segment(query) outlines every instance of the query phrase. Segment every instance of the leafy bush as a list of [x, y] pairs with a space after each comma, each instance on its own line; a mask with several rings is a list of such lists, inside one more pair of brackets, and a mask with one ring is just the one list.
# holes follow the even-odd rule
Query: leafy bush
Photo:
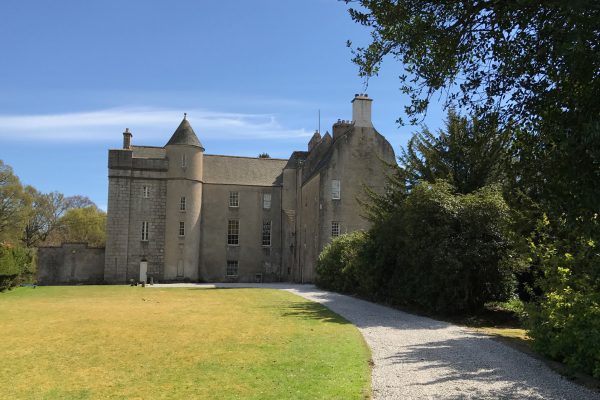
[[446, 313], [456, 313], [474, 311], [483, 308], [486, 302], [508, 300], [514, 289], [514, 277], [509, 257], [511, 253], [509, 226], [509, 209], [502, 197], [500, 189], [492, 186], [465, 195], [453, 193], [453, 187], [442, 180], [433, 184], [423, 183], [416, 186], [406, 199], [402, 211], [400, 236], [402, 244], [391, 281], [394, 286], [393, 300], [402, 303], [412, 303], [431, 311]]
[[351, 293], [356, 292], [360, 280], [361, 270], [361, 253], [367, 241], [367, 233], [360, 231], [344, 234], [335, 238], [325, 247], [319, 256], [317, 263], [317, 276], [316, 283], [321, 287], [332, 290]]
[[536, 229], [535, 238], [531, 243], [533, 261], [540, 265], [543, 275], [538, 281], [542, 294], [529, 307], [529, 334], [533, 339], [533, 346], [535, 350], [545, 355], [563, 362], [574, 369], [581, 370], [600, 379], [600, 268], [600, 255], [597, 242], [593, 238], [597, 237], [600, 229], [596, 215], [590, 224], [583, 224], [597, 228], [579, 234], [577, 227], [565, 226], [564, 221], [555, 223], [552, 228], [549, 219], [544, 217]]
[[34, 278], [35, 272], [35, 262], [32, 250], [20, 247], [13, 247], [5, 245], [0, 245], [0, 291], [3, 291], [19, 284], [30, 281]]
[[320, 256], [317, 268], [318, 277], [317, 284], [325, 288], [345, 292], [357, 293], [377, 301], [415, 305], [426, 310], [447, 314], [468, 312], [482, 309], [487, 302], [508, 300], [514, 292], [514, 279], [509, 226], [509, 209], [503, 199], [500, 189], [495, 187], [486, 187], [470, 194], [456, 194], [448, 183], [439, 181], [433, 184], [420, 183], [407, 195], [393, 211], [375, 223], [368, 233], [355, 233], [339, 237], [324, 249]]

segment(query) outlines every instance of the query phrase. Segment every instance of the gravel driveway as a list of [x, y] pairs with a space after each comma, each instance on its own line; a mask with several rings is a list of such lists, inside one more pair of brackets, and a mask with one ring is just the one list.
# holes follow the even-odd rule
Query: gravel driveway
[[[322, 304], [350, 321], [357, 326], [371, 349], [373, 362], [372, 386], [375, 399], [571, 399], [575, 400], [600, 399], [600, 395], [573, 383], [549, 369], [544, 363], [498, 342], [485, 335], [472, 332], [454, 325], [410, 314], [348, 296], [321, 290], [312, 285], [276, 284], [216, 284], [199, 286], [276, 288], [289, 291], [305, 298]], [[187, 284], [155, 285], [153, 287], [164, 287], [191, 286]]]

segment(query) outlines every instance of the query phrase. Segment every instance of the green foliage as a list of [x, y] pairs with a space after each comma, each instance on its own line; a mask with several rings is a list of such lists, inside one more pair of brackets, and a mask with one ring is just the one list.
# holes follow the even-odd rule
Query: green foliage
[[335, 238], [325, 247], [319, 256], [316, 269], [318, 276], [316, 282], [319, 286], [332, 290], [344, 292], [352, 292], [356, 290], [360, 279], [362, 263], [361, 256], [362, 249], [365, 245], [367, 238], [366, 232], [357, 231], [352, 233], [344, 234]]
[[512, 254], [509, 230], [510, 214], [499, 187], [486, 187], [467, 195], [454, 193], [451, 185], [441, 181], [434, 184], [424, 183], [417, 185], [405, 201], [400, 220], [401, 231], [399, 235], [402, 241], [400, 252], [397, 256], [397, 265], [391, 278], [395, 286], [391, 296], [396, 302], [416, 304], [426, 309], [444, 313], [469, 312], [482, 309], [486, 302], [508, 300], [514, 287], [512, 264], [509, 258]]
[[470, 312], [482, 309], [487, 302], [508, 300], [514, 291], [513, 256], [509, 227], [511, 215], [498, 187], [486, 187], [467, 195], [455, 193], [451, 185], [442, 180], [432, 184], [423, 182], [415, 186], [398, 207], [384, 219], [377, 222], [368, 234], [357, 232], [336, 238], [321, 253], [317, 267], [318, 277], [317, 284], [328, 289], [359, 294], [380, 301], [417, 306], [425, 310], [448, 314]]
[[459, 193], [469, 193], [487, 185], [504, 182], [509, 151], [510, 129], [500, 130], [495, 116], [482, 116], [470, 119], [458, 115], [452, 108], [447, 116], [445, 129], [441, 129], [435, 134], [425, 127], [421, 131], [414, 134], [407, 144], [406, 148], [402, 149], [399, 158], [400, 168], [404, 170], [407, 188], [409, 189], [420, 181], [434, 182], [439, 179], [443, 179], [451, 183]]
[[23, 188], [17, 176], [15, 176], [11, 167], [5, 164], [0, 159], [0, 243], [5, 242], [15, 242], [19, 232], [22, 228], [24, 218], [25, 204]]
[[[401, 89], [412, 100], [405, 110], [412, 123], [425, 111], [433, 95], [442, 94], [447, 105], [470, 111], [475, 115], [497, 115], [501, 127], [514, 126], [510, 143], [511, 162], [507, 172], [511, 206], [515, 208], [515, 233], [521, 236], [520, 246], [530, 237], [530, 269], [521, 274], [522, 287], [519, 295], [532, 298], [532, 335], [538, 350], [598, 376], [598, 354], [590, 350], [599, 348], [596, 328], [599, 284], [599, 252], [586, 243], [600, 243], [600, 233], [596, 219], [600, 210], [600, 104], [597, 100], [600, 89], [600, 9], [593, 0], [575, 2], [545, 1], [454, 2], [393, 0], [357, 0], [359, 7], [350, 10], [351, 17], [357, 22], [371, 29], [371, 44], [354, 50], [361, 76], [376, 76], [383, 60], [391, 56], [402, 63], [407, 75], [401, 76]], [[540, 220], [544, 228], [534, 226]]]
[[[581, 220], [583, 226], [596, 228], [594, 232], [581, 233], [581, 230], [575, 229], [564, 221], [554, 224], [545, 216], [538, 224], [535, 232], [530, 241], [531, 253], [535, 258], [534, 262], [539, 265], [541, 276], [537, 281], [541, 293], [536, 302], [530, 304], [530, 335], [534, 340], [534, 348], [541, 353], [564, 362], [575, 369], [582, 370], [600, 379], [600, 300], [600, 253], [598, 249], [599, 243], [591, 237], [598, 237], [599, 224], [596, 215], [587, 223]], [[569, 234], [562, 233], [567, 227], [571, 228]], [[557, 235], [564, 238], [558, 240]]]
[[515, 284], [514, 273], [522, 269], [523, 259], [516, 250], [515, 239], [511, 226], [513, 213], [503, 198], [503, 186], [506, 182], [506, 165], [509, 159], [510, 129], [499, 130], [496, 117], [463, 118], [450, 110], [445, 128], [434, 135], [425, 127], [413, 136], [399, 158], [400, 164], [388, 178], [386, 190], [383, 194], [369, 192], [371, 202], [364, 205], [373, 226], [360, 253], [362, 274], [354, 291], [371, 298], [381, 301], [416, 305], [427, 310], [443, 313], [466, 313], [483, 308], [486, 302], [505, 300], [511, 297]]
[[600, 81], [597, 72], [600, 68], [600, 51], [596, 45], [600, 40], [600, 10], [594, 0], [586, 0], [575, 2], [526, 0], [517, 2], [506, 1], [453, 2], [400, 0], [345, 0], [360, 6], [349, 10], [351, 17], [358, 23], [370, 29], [372, 41], [367, 47], [356, 48], [354, 61], [359, 66], [361, 75], [367, 77], [376, 75], [384, 59], [394, 58], [403, 64], [406, 75], [401, 77], [401, 90], [411, 98], [411, 104], [405, 108], [410, 118], [425, 111], [432, 96], [443, 89], [447, 103], [485, 113], [500, 110], [502, 119], [514, 118], [528, 124], [534, 124], [550, 110], [555, 110], [557, 118], [564, 110], [572, 111], [584, 105], [592, 108], [597, 116], [600, 106], [595, 99], [600, 89]]
[[82, 208], [76, 208], [68, 210], [58, 221], [58, 237], [53, 239], [62, 242], [84, 242], [91, 246], [100, 247], [104, 247], [106, 240], [106, 213], [94, 206]]
[[0, 245], [0, 292], [26, 282], [31, 282], [35, 275], [35, 262], [32, 250], [20, 247], [15, 247], [4, 245]]
[[264, 153], [260, 153], [258, 156], [258, 158], [271, 158], [269, 154], [265, 152]]
[[21, 242], [28, 247], [35, 247], [42, 243], [45, 243], [49, 237], [58, 227], [60, 219], [69, 208], [71, 201], [62, 194], [58, 192], [43, 193], [28, 185], [25, 189], [27, 206], [25, 224], [21, 238]]
[[[66, 197], [58, 192], [43, 193], [31, 186], [23, 187], [11, 167], [5, 164], [0, 159], [0, 243], [20, 244], [30, 248], [36, 247], [41, 244], [59, 245], [64, 239], [57, 231], [61, 225], [60, 220], [68, 210], [92, 207], [97, 213], [101, 213], [90, 199], [84, 196], [76, 196]], [[92, 224], [87, 228], [78, 228], [79, 235], [75, 234], [67, 240], [86, 241], [89, 235], [94, 244], [101, 245], [104, 240], [99, 232], [98, 221], [93, 218], [91, 210], [83, 213], [89, 217], [87, 221], [81, 220], [81, 222]]]

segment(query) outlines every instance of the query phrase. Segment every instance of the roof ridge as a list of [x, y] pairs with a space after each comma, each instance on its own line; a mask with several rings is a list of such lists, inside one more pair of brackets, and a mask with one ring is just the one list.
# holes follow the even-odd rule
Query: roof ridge
[[206, 154], [203, 156], [208, 157], [219, 157], [240, 158], [251, 159], [267, 161], [269, 160], [278, 161], [288, 161], [288, 159], [280, 158], [271, 158], [273, 157], [266, 158], [256, 157], [244, 156], [230, 155], [210, 154]]

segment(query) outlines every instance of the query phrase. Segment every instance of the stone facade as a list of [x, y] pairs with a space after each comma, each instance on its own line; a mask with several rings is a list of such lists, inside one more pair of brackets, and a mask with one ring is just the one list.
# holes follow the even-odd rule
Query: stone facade
[[104, 282], [105, 255], [104, 248], [95, 248], [89, 247], [84, 243], [65, 243], [57, 247], [39, 247], [37, 253], [37, 282], [41, 285], [88, 284], [100, 284]]
[[362, 216], [358, 200], [365, 196], [365, 185], [380, 193], [384, 188], [387, 165], [396, 161], [390, 143], [373, 128], [371, 121], [371, 99], [366, 95], [356, 95], [352, 101], [353, 121], [338, 121], [332, 128], [333, 135], [316, 132], [308, 143], [308, 151], [296, 151], [287, 159], [255, 158], [204, 154], [205, 150], [185, 117], [165, 147], [135, 146], [131, 144], [132, 135], [127, 129], [124, 134], [123, 149], [109, 150], [109, 186], [107, 239], [104, 278], [106, 282], [119, 283], [142, 278], [140, 272], [147, 268], [146, 278], [156, 281], [281, 281], [312, 282], [315, 278], [315, 267], [318, 254], [334, 235], [368, 228], [368, 222]]

